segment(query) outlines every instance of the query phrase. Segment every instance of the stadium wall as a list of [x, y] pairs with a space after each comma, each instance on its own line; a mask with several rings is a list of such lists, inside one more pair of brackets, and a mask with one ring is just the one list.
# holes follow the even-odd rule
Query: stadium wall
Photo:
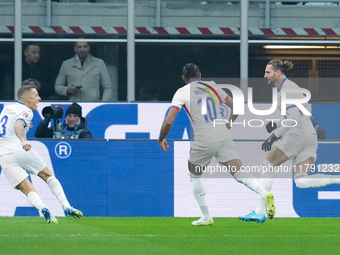
[[[165, 27], [193, 27], [197, 26], [201, 27], [210, 26], [223, 27], [227, 24], [232, 27], [240, 27], [240, 4], [235, 4], [229, 5], [223, 2], [207, 1], [210, 3], [202, 6], [199, 1], [183, 4], [178, 2], [163, 4], [161, 10], [161, 25]], [[104, 4], [78, 3], [53, 3], [51, 13], [52, 18], [51, 21], [52, 26], [109, 26], [127, 26], [127, 7], [126, 3], [108, 3]], [[302, 28], [306, 27], [311, 28], [339, 28], [339, 21], [338, 17], [339, 7], [336, 3], [327, 5], [283, 5], [279, 2], [272, 4], [270, 12], [271, 24], [270, 28], [286, 28], [295, 27]], [[39, 26], [46, 25], [46, 5], [34, 3], [23, 3], [23, 13], [22, 11], [23, 24], [30, 26]], [[156, 18], [157, 10], [155, 1], [148, 3], [135, 3], [135, 24], [139, 24], [139, 26], [156, 26]], [[259, 28], [264, 27], [266, 15], [265, 2], [261, 3], [250, 3], [248, 10], [248, 23], [255, 27]], [[6, 3], [0, 2], [0, 24], [5, 25], [13, 25], [14, 16], [13, 3]]]
[[[144, 216], [172, 216], [179, 217], [200, 216], [199, 209], [191, 193], [189, 178], [187, 172], [187, 157], [190, 146], [190, 140], [181, 140], [189, 137], [190, 130], [186, 116], [182, 110], [170, 135], [170, 150], [166, 152], [161, 151], [156, 139], [166, 111], [169, 107], [170, 103], [138, 103], [134, 104], [102, 103], [82, 103], [84, 115], [88, 120], [95, 139], [91, 141], [75, 140], [60, 140], [44, 139], [31, 141], [33, 146], [61, 182], [72, 205], [83, 210], [85, 216], [129, 216], [133, 217]], [[317, 189], [299, 190], [292, 181], [290, 164], [286, 163], [282, 171], [288, 171], [274, 179], [273, 191], [275, 195], [277, 208], [277, 217], [335, 217], [339, 215], [340, 207], [340, 191], [338, 185]], [[255, 207], [258, 196], [232, 179], [230, 175], [221, 171], [221, 173], [204, 173], [204, 181], [212, 214], [217, 217], [234, 217], [248, 212]], [[27, 216], [38, 215], [37, 210], [31, 207], [21, 193], [11, 188], [0, 169], [0, 216]], [[235, 129], [236, 145], [245, 166], [258, 166], [267, 154], [260, 149], [262, 139], [269, 135], [261, 132], [252, 132], [254, 139], [242, 138], [242, 134], [249, 133], [249, 127]], [[340, 150], [340, 140], [319, 141], [318, 158], [316, 164], [316, 171], [326, 169], [337, 175], [340, 171], [340, 164], [338, 155]], [[339, 104], [321, 104], [313, 106], [314, 117], [325, 127], [328, 136], [332, 139], [339, 139], [336, 129], [339, 119], [331, 120], [332, 114], [339, 110]], [[63, 216], [63, 211], [45, 183], [35, 176], [30, 176], [31, 180], [36, 187], [43, 200], [56, 216]], [[42, 108], [51, 103], [41, 103], [33, 121], [34, 127], [40, 122]], [[8, 103], [0, 103], [0, 110]], [[215, 161], [210, 164], [218, 169]], [[253, 170], [254, 175], [258, 177], [258, 172]], [[34, 128], [29, 133], [34, 134]]]

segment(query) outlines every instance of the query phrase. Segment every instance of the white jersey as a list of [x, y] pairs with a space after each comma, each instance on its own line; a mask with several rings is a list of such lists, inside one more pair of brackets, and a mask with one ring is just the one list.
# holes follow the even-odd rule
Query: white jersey
[[190, 120], [194, 133], [194, 140], [200, 144], [210, 144], [227, 139], [231, 137], [230, 133], [226, 126], [226, 121], [230, 111], [224, 103], [228, 99], [229, 95], [224, 91], [216, 86], [216, 83], [212, 81], [208, 82], [196, 80], [188, 84], [177, 90], [172, 100], [172, 107], [178, 110], [180, 110], [182, 106], [185, 110]]
[[[302, 136], [309, 135], [316, 132], [310, 119], [310, 116], [303, 114], [299, 109], [299, 108], [294, 105], [286, 105], [286, 113], [278, 123], [277, 121], [278, 128], [274, 131], [275, 137], [280, 137], [285, 134], [292, 133], [297, 134]], [[294, 90], [301, 88], [292, 81], [286, 78], [282, 83], [281, 87], [278, 91], [278, 98], [277, 102], [278, 104], [278, 108], [281, 112], [281, 93]], [[287, 96], [289, 99], [298, 98], [302, 98], [304, 97], [303, 93], [288, 93]], [[293, 127], [286, 127], [280, 124], [286, 119], [287, 119], [286, 125], [292, 126], [296, 123], [289, 122], [289, 120], [295, 120], [297, 125]], [[311, 113], [311, 107], [309, 103], [304, 103], [303, 106]]]
[[17, 120], [22, 120], [26, 124], [24, 129], [26, 133], [29, 131], [30, 123], [33, 117], [33, 112], [27, 106], [20, 102], [16, 103], [8, 106], [3, 109], [0, 115], [0, 156], [6, 154], [15, 152], [19, 150], [23, 150], [22, 144], [15, 132], [14, 127]]

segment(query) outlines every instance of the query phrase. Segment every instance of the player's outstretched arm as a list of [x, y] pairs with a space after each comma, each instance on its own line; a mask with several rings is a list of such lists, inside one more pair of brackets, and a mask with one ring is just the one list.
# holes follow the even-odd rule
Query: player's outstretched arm
[[31, 144], [27, 141], [26, 134], [24, 129], [25, 125], [24, 121], [20, 120], [17, 120], [14, 126], [14, 129], [17, 136], [22, 143], [24, 149], [27, 151], [31, 149]]
[[158, 141], [163, 151], [167, 151], [169, 148], [169, 146], [166, 141], [165, 138], [168, 134], [170, 131], [176, 117], [178, 113], [178, 110], [174, 108], [171, 107], [163, 123], [161, 128], [159, 137]]

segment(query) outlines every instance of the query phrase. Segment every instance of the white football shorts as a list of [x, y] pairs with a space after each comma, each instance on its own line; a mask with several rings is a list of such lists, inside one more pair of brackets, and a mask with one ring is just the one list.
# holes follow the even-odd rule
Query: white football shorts
[[36, 152], [33, 148], [26, 152], [24, 149], [17, 152], [12, 153], [0, 156], [0, 163], [2, 170], [9, 182], [12, 186], [14, 188], [19, 184], [26, 178], [28, 177], [28, 172], [35, 175], [39, 175], [37, 174], [46, 167], [46, 165], [40, 156]]
[[211, 144], [206, 145], [193, 143], [190, 150], [189, 155], [189, 161], [195, 165], [206, 166], [210, 163], [211, 159], [214, 157], [220, 162], [226, 162], [233, 159], [238, 159], [240, 158], [237, 151], [232, 139], [227, 139], [222, 141]]
[[289, 133], [282, 136], [274, 145], [282, 151], [290, 160], [294, 160], [294, 164], [296, 164], [308, 159], [308, 158], [313, 157], [315, 162], [317, 155], [317, 148], [318, 146], [317, 137], [315, 133], [308, 135], [302, 136], [298, 134], [294, 133]]

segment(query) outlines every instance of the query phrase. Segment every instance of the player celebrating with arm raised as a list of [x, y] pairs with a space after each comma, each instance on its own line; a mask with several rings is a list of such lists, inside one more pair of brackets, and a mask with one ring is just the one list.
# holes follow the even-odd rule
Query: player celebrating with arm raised
[[[262, 150], [270, 151], [266, 158], [261, 165], [262, 169], [266, 168], [259, 181], [266, 191], [270, 192], [272, 187], [272, 169], [280, 165], [288, 160], [293, 160], [294, 164], [294, 179], [295, 183], [298, 188], [314, 188], [323, 187], [332, 184], [340, 184], [340, 177], [332, 176], [321, 174], [316, 174], [308, 176], [316, 160], [317, 142], [317, 136], [314, 128], [309, 116], [302, 113], [296, 105], [287, 105], [286, 113], [279, 122], [269, 122], [266, 126], [268, 133], [274, 131], [271, 135], [262, 145]], [[267, 64], [264, 76], [268, 81], [268, 85], [276, 87], [278, 92], [278, 109], [281, 110], [281, 97], [282, 93], [286, 93], [291, 98], [305, 98], [304, 94], [297, 91], [301, 88], [286, 77], [286, 72], [293, 68], [292, 62], [273, 59]], [[265, 222], [265, 202], [261, 196], [258, 201], [258, 206], [254, 211], [247, 215], [238, 217], [242, 220], [247, 221]], [[302, 105], [307, 109], [311, 109], [310, 104], [306, 103]], [[283, 119], [285, 119], [285, 126], [281, 125]], [[272, 147], [273, 143], [278, 140], [278, 142]], [[267, 216], [272, 219], [272, 214]]]
[[[265, 191], [259, 182], [250, 174], [246, 172], [240, 171], [242, 165], [230, 134], [229, 130], [230, 126], [224, 122], [218, 124], [217, 121], [225, 120], [217, 107], [223, 106], [222, 102], [233, 110], [233, 99], [225, 92], [216, 86], [215, 81], [205, 82], [201, 81], [201, 74], [198, 67], [195, 64], [189, 63], [184, 66], [182, 78], [187, 85], [177, 90], [173, 98], [171, 107], [162, 125], [158, 141], [163, 151], [167, 151], [169, 147], [165, 138], [170, 131], [176, 117], [182, 106], [185, 109], [189, 118], [194, 131], [194, 141], [191, 145], [188, 164], [190, 175], [190, 180], [194, 196], [200, 208], [203, 215], [200, 219], [192, 222], [193, 226], [213, 225], [213, 220], [210, 215], [205, 196], [206, 194], [200, 178], [206, 166], [210, 163], [211, 159], [214, 157], [229, 170], [231, 174], [238, 182], [242, 183], [252, 190], [258, 193], [266, 202], [267, 210], [268, 214], [275, 214], [274, 200], [272, 194]], [[234, 121], [237, 116], [231, 113], [229, 120]], [[206, 108], [205, 114], [202, 114], [202, 108]]]
[[27, 197], [28, 202], [42, 213], [48, 223], [58, 223], [57, 219], [53, 216], [49, 209], [45, 206], [28, 177], [27, 171], [40, 177], [46, 182], [52, 192], [57, 198], [61, 204], [66, 215], [70, 215], [78, 219], [83, 216], [82, 212], [70, 206], [60, 183], [47, 167], [41, 158], [32, 147], [26, 138], [26, 134], [29, 130], [31, 121], [33, 117], [33, 110], [37, 110], [37, 105], [41, 99], [38, 93], [35, 85], [25, 85], [20, 88], [17, 93], [19, 100], [17, 103], [8, 106], [3, 109], [0, 115], [0, 164], [5, 175], [11, 185], [15, 188], [23, 192]]

